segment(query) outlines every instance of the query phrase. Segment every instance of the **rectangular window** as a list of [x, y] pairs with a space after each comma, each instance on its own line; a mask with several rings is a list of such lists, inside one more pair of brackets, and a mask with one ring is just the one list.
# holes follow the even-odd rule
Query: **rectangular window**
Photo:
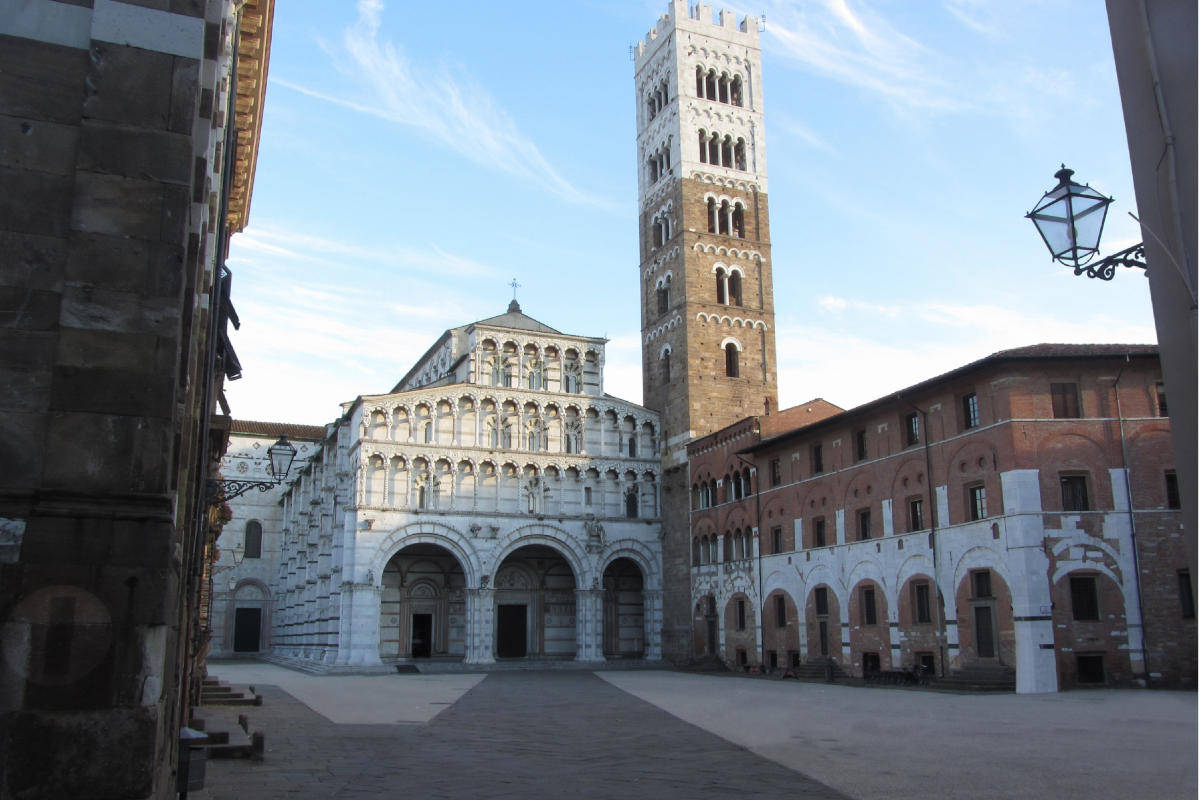
[[871, 517], [870, 508], [857, 510], [857, 519], [858, 539], [861, 541], [871, 539]]
[[822, 473], [824, 469], [822, 448], [822, 444], [812, 444], [811, 450], [812, 471], [814, 475]]
[[991, 583], [989, 570], [980, 570], [971, 573], [972, 579], [972, 583], [973, 597], [977, 599], [990, 598], [992, 597]]
[[782, 482], [780, 459], [775, 458], [770, 460], [769, 465], [771, 485], [772, 487], [779, 486]]
[[905, 415], [904, 422], [904, 428], [905, 446], [912, 446], [920, 443], [920, 426], [919, 415], [915, 412]]
[[1177, 477], [1174, 470], [1165, 472], [1166, 500], [1168, 509], [1181, 509], [1181, 502]]
[[1051, 383], [1051, 393], [1054, 418], [1081, 418], [1077, 383]]
[[963, 428], [964, 430], [978, 427], [980, 423], [978, 398], [975, 392], [962, 396]]
[[1072, 603], [1072, 613], [1074, 621], [1098, 621], [1100, 618], [1096, 580], [1095, 576], [1070, 576], [1070, 588]]
[[915, 622], [919, 624], [927, 624], [931, 622], [930, 587], [929, 583], [926, 582], [914, 583], [914, 610]]
[[910, 498], [908, 501], [908, 532], [923, 530], [925, 527], [923, 505], [923, 498]]
[[1157, 417], [1168, 417], [1168, 407], [1165, 386], [1161, 381], [1155, 384], [1156, 400]]
[[987, 503], [985, 486], [981, 484], [976, 484], [967, 488], [968, 496], [968, 507], [969, 519], [973, 521], [983, 519], [987, 517]]
[[855, 457], [856, 461], [861, 461], [866, 460], [868, 456], [867, 451], [867, 434], [865, 429], [860, 429], [854, 433], [854, 441]]
[[815, 611], [818, 616], [824, 616], [828, 615], [828, 601], [827, 588], [823, 587], [819, 587], [814, 590], [814, 599]]
[[768, 664], [771, 669], [775, 669], [778, 668], [778, 656], [777, 651], [771, 650], [773, 651], [768, 651]]
[[875, 600], [875, 591], [873, 587], [863, 587], [861, 592], [862, 610], [862, 623], [864, 626], [877, 624], [877, 616]]
[[1090, 509], [1087, 487], [1086, 476], [1080, 475], [1062, 475], [1060, 479], [1062, 505], [1063, 511], [1085, 511]]
[[786, 601], [784, 595], [776, 595], [775, 600], [776, 627], [783, 628], [787, 626]]
[[584, 505], [590, 507], [592, 504], [592, 487], [584, 487]]
[[745, 601], [740, 598], [737, 602], [737, 630], [745, 630], [746, 623], [745, 606]]
[[782, 552], [782, 528], [777, 526], [772, 528], [771, 531], [772, 553], [778, 553]]
[[813, 520], [813, 547], [826, 547], [825, 519], [820, 517]]
[[1178, 583], [1181, 608], [1181, 616], [1185, 619], [1194, 619], [1196, 615], [1194, 597], [1190, 580], [1190, 574], [1188, 570], [1178, 570]]

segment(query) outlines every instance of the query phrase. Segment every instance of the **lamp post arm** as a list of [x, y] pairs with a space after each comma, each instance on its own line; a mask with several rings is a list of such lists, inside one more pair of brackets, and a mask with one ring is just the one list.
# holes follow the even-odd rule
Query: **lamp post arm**
[[1132, 246], [1109, 256], [1099, 261], [1086, 265], [1078, 265], [1073, 268], [1076, 276], [1085, 274], [1090, 278], [1096, 278], [1108, 281], [1114, 278], [1117, 266], [1146, 269], [1147, 265], [1145, 260], [1144, 243], [1140, 242]]
[[237, 497], [253, 489], [257, 489], [264, 493], [279, 485], [276, 481], [251, 481], [210, 479], [207, 483], [207, 499], [208, 505], [217, 505]]

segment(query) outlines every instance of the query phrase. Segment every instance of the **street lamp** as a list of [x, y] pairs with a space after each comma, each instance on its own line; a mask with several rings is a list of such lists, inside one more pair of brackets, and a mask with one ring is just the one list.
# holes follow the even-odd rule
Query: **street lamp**
[[1089, 278], [1112, 280], [1117, 266], [1146, 268], [1143, 242], [1102, 259], [1094, 264], [1090, 263], [1097, 254], [1108, 207], [1114, 201], [1088, 186], [1070, 180], [1074, 172], [1063, 165], [1055, 175], [1059, 183], [1042, 197], [1033, 210], [1024, 215], [1035, 224], [1053, 259], [1073, 268], [1075, 276], [1086, 273]]
[[280, 439], [268, 449], [269, 467], [273, 481], [256, 481], [209, 479], [207, 486], [208, 504], [215, 506], [234, 498], [252, 489], [257, 489], [261, 492], [265, 492], [280, 484], [286, 477], [297, 452], [295, 447], [287, 440], [286, 435], [281, 435]]

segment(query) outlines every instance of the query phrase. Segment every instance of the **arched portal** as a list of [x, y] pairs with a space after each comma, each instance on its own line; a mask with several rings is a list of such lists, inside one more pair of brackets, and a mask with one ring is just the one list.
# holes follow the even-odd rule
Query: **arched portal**
[[270, 613], [269, 592], [260, 582], [252, 580], [243, 580], [236, 585], [233, 592], [233, 601], [229, 607], [230, 618], [225, 629], [232, 631], [231, 649], [237, 653], [254, 653], [269, 649]]
[[496, 656], [500, 658], [573, 658], [576, 653], [576, 579], [570, 564], [558, 551], [548, 545], [534, 544], [517, 548], [505, 558], [497, 571], [495, 582], [496, 626], [495, 636]]
[[380, 611], [380, 656], [384, 661], [402, 659], [456, 656], [461, 657], [466, 654], [466, 582], [462, 566], [450, 551], [438, 545], [423, 543], [404, 547], [388, 560], [382, 574]]
[[641, 657], [645, 650], [643, 576], [640, 568], [631, 558], [621, 557], [612, 561], [604, 571], [603, 619], [604, 625], [603, 652], [606, 657], [631, 658]]

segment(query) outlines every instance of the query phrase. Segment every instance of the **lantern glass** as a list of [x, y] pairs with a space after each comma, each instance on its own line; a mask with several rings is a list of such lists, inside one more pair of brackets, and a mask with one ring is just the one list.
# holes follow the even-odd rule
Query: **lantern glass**
[[277, 442], [268, 449], [271, 473], [277, 482], [281, 482], [287, 475], [297, 452], [294, 446], [287, 439], [284, 434]]
[[1108, 207], [1112, 200], [1088, 186], [1079, 184], [1069, 179], [1074, 172], [1064, 167], [1055, 175], [1061, 182], [1053, 189], [1044, 195], [1035, 208], [1025, 216], [1033, 221], [1054, 259], [1073, 267], [1086, 263], [1097, 254]]

